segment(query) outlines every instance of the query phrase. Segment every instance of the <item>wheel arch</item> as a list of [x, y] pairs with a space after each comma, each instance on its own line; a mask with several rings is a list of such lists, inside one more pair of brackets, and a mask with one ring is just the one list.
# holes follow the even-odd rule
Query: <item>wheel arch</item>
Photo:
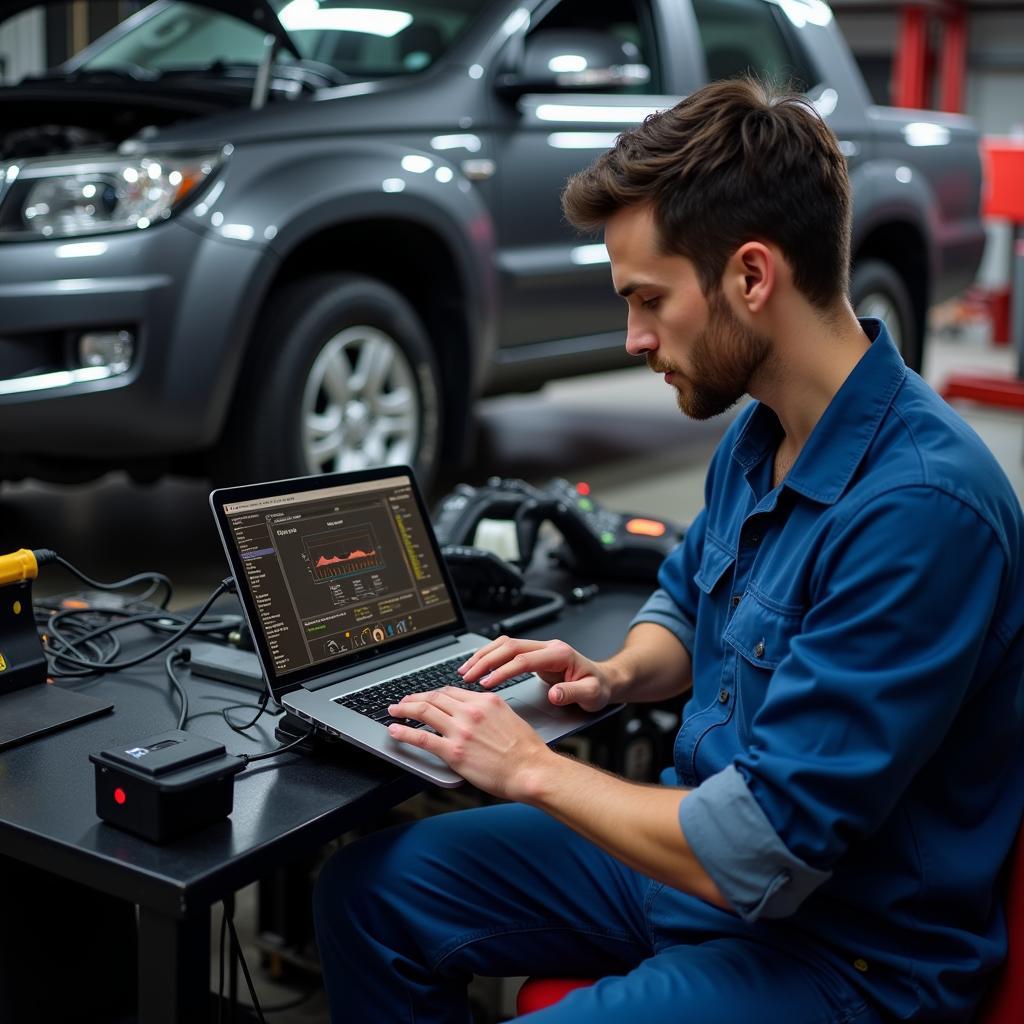
[[859, 241], [853, 255], [853, 266], [871, 260], [879, 260], [890, 265], [904, 282], [912, 303], [916, 322], [918, 344], [922, 346], [926, 329], [927, 313], [930, 300], [930, 269], [927, 243], [924, 235], [918, 226], [907, 220], [895, 220], [872, 226]]
[[[279, 288], [308, 276], [334, 272], [351, 272], [376, 279], [402, 294], [421, 318], [435, 352], [441, 377], [442, 459], [462, 458], [461, 442], [477, 388], [474, 378], [482, 353], [475, 348], [474, 295], [459, 260], [446, 239], [433, 227], [411, 219], [369, 216], [327, 225], [298, 240], [282, 256], [278, 269], [267, 284], [253, 325], [260, 322]], [[254, 330], [248, 334], [235, 382], [243, 380], [247, 363], [252, 353]]]

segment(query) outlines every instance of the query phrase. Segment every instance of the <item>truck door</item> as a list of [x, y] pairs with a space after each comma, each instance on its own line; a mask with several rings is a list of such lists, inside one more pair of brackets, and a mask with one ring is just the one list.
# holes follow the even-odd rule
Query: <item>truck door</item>
[[[501, 346], [507, 352], [511, 348], [543, 358], [554, 342], [581, 338], [577, 346], [564, 346], [568, 357], [577, 348], [581, 358], [593, 358], [602, 347], [618, 348], [624, 339], [625, 305], [612, 288], [607, 256], [600, 238], [581, 238], [563, 219], [559, 197], [568, 178], [610, 147], [619, 133], [640, 123], [647, 114], [671, 106], [703, 76], [686, 54], [699, 53], [690, 24], [683, 24], [677, 5], [665, 4], [665, 12], [648, 0], [562, 0], [537, 16], [518, 44], [518, 53], [504, 55], [505, 64], [520, 80], [519, 90], [503, 90], [499, 73], [495, 98], [498, 256], [502, 290]], [[664, 45], [674, 35], [672, 52]], [[609, 74], [609, 63], [621, 70]]]

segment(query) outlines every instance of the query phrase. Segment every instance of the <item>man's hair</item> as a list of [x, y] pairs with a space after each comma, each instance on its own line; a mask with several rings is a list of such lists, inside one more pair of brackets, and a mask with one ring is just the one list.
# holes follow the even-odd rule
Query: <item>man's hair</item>
[[851, 198], [846, 164], [834, 134], [807, 100], [795, 93], [781, 92], [753, 77], [716, 82], [690, 95], [673, 108], [648, 116], [641, 125], [620, 135], [613, 148], [569, 181], [562, 198], [566, 218], [580, 230], [598, 230], [619, 209], [651, 202], [661, 250], [691, 259], [705, 295], [719, 287], [728, 258], [745, 242], [755, 240], [777, 244], [793, 270], [795, 287], [815, 306], [825, 310], [847, 293], [851, 222]]

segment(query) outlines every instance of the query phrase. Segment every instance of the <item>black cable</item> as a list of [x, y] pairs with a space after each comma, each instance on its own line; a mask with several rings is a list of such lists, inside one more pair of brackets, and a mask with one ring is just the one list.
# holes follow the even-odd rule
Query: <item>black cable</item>
[[155, 585], [164, 587], [165, 593], [161, 606], [165, 608], [173, 593], [173, 585], [167, 576], [158, 572], [145, 572], [111, 583], [105, 583], [93, 580], [51, 549], [38, 549], [33, 552], [38, 565], [57, 563], [94, 589], [110, 591], [119, 590], [146, 581], [151, 583], [150, 590], [145, 593], [147, 598], [155, 592]]
[[[225, 712], [232, 709], [253, 708], [257, 705], [245, 703], [247, 704], [232, 704], [222, 708], [190, 713], [189, 720], [191, 723], [200, 718], [215, 715], [219, 715], [223, 718]], [[278, 717], [284, 714], [284, 709], [279, 709], [274, 711], [269, 710], [265, 713], [271, 716]]]
[[495, 638], [503, 633], [512, 635], [528, 626], [535, 625], [552, 618], [559, 614], [565, 606], [565, 599], [555, 591], [537, 588], [523, 588], [522, 597], [535, 599], [541, 602], [520, 611], [514, 612], [490, 626], [479, 630], [485, 635]]
[[[129, 615], [90, 629], [72, 638], [67, 635], [64, 620], [68, 618], [69, 622], [78, 617], [83, 617], [87, 614], [97, 614], [94, 610], [68, 609], [53, 615], [46, 627], [49, 636], [61, 645], [59, 649], [49, 651], [56, 665], [65, 660], [73, 663], [86, 662], [90, 667], [71, 671], [65, 670], [62, 674], [66, 676], [87, 675], [107, 669], [121, 649], [120, 641], [113, 636], [114, 631], [133, 625], [143, 623], [162, 612], [145, 612]], [[106, 657], [91, 661], [82, 657], [78, 650], [78, 646], [104, 636], [111, 636], [111, 650]], [[113, 616], [123, 614], [116, 612], [108, 612]]]
[[274, 757], [295, 747], [300, 743], [310, 737], [313, 733], [315, 729], [311, 729], [299, 736], [294, 740], [282, 746], [269, 751], [252, 755], [240, 755], [246, 767], [253, 762], [269, 758]]
[[254, 1009], [261, 1024], [266, 1023], [252, 980], [246, 960], [233, 921], [233, 915], [226, 916], [233, 943], [252, 1001]]
[[[235, 582], [229, 577], [222, 581], [199, 610], [181, 628], [152, 650], [134, 658], [118, 663], [112, 662], [90, 661], [75, 654], [61, 651], [52, 652], [57, 659], [97, 672], [111, 672], [133, 667], [167, 650], [190, 630], [194, 624], [200, 621], [219, 596], [233, 588]], [[123, 620], [118, 627], [128, 624], [129, 620]], [[130, 621], [138, 621], [137, 617], [129, 616]]]
[[224, 721], [233, 731], [244, 734], [249, 729], [254, 727], [266, 709], [269, 697], [268, 691], [264, 690], [261, 694], [257, 705], [258, 709], [256, 714], [251, 721], [243, 725], [233, 723], [230, 719], [227, 713], [231, 709], [243, 707], [252, 707], [255, 705], [234, 705], [221, 709], [221, 714]]
[[[207, 634], [225, 634], [238, 630], [243, 621], [241, 615], [226, 613], [216, 616], [212, 616], [203, 623], [193, 628], [193, 632]], [[184, 616], [172, 611], [164, 611], [164, 613], [147, 625], [156, 632], [167, 632], [173, 630], [176, 625], [185, 621]]]
[[174, 665], [176, 661], [186, 665], [190, 659], [188, 649], [179, 649], [169, 653], [165, 660], [165, 669], [172, 686], [180, 697], [180, 712], [177, 724], [177, 730], [183, 730], [188, 719], [189, 703], [187, 693], [174, 670]]
[[[121, 650], [120, 641], [110, 633], [103, 637], [107, 647], [99, 643], [96, 638], [89, 636], [86, 632], [70, 638], [64, 630], [56, 630], [45, 624], [41, 628], [51, 649], [45, 653], [51, 654], [51, 674], [55, 674], [58, 659], [54, 650], [52, 641], [59, 643], [62, 649], [67, 648], [82, 656], [79, 645], [86, 647], [85, 655], [92, 654], [97, 662], [108, 662], [113, 660]], [[95, 674], [89, 670], [79, 669], [70, 669], [58, 674], [70, 678]], [[79, 624], [73, 622], [72, 627], [77, 630], [83, 627]]]

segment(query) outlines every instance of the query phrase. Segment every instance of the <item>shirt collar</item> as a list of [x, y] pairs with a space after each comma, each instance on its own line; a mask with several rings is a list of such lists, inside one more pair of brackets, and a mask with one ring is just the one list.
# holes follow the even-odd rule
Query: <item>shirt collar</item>
[[[827, 504], [836, 502], [848, 485], [868, 448], [906, 375], [906, 366], [882, 321], [865, 317], [860, 322], [871, 344], [825, 410], [784, 481], [784, 485], [814, 500]], [[733, 446], [732, 456], [747, 473], [769, 455], [773, 456], [784, 434], [774, 411], [758, 402]]]

